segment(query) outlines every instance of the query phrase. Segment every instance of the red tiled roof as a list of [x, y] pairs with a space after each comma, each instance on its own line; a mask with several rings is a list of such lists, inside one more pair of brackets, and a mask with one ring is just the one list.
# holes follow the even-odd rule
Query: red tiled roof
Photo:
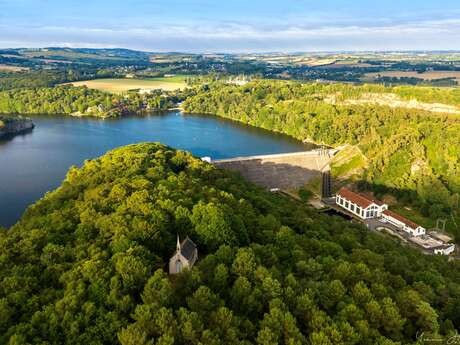
[[383, 206], [385, 203], [377, 199], [371, 199], [373, 202], [379, 206]]
[[374, 200], [368, 198], [363, 195], [353, 192], [344, 187], [339, 190], [338, 195], [339, 195], [345, 199], [350, 201], [354, 203], [363, 208], [366, 208], [373, 204], [376, 204], [380, 206], [384, 203]]
[[391, 217], [396, 219], [403, 223], [412, 229], [414, 229], [415, 231], [415, 229], [420, 226], [414, 222], [409, 220], [402, 216], [394, 212], [389, 210], [386, 210], [382, 213], [384, 214]]

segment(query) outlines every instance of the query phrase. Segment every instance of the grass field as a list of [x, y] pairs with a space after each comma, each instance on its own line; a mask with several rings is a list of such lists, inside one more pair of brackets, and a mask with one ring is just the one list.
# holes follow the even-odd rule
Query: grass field
[[0, 64], [0, 71], [15, 72], [19, 72], [24, 70], [28, 70], [28, 68], [24, 67], [12, 66], [10, 65]]
[[159, 54], [157, 55], [151, 55], [149, 60], [153, 63], [171, 63], [185, 61], [189, 61], [193, 60], [194, 57], [190, 55], [184, 54]]
[[422, 73], [418, 73], [413, 71], [383, 71], [385, 72], [371, 73], [366, 74], [366, 79], [373, 79], [379, 76], [386, 77], [391, 77], [398, 78], [403, 77], [416, 78], [423, 79], [428, 81], [437, 79], [450, 78], [455, 78], [460, 84], [460, 71], [430, 71]]
[[70, 83], [75, 86], [86, 86], [92, 89], [96, 89], [112, 93], [121, 93], [136, 89], [147, 90], [161, 89], [167, 91], [171, 91], [185, 88], [186, 84], [184, 78], [173, 77], [171, 78], [155, 78], [142, 80], [140, 79], [100, 79], [76, 82]]
[[147, 78], [146, 80], [156, 81], [160, 82], [177, 83], [184, 83], [188, 77], [191, 77], [188, 75], [171, 75], [173, 76], [163, 77]]
[[373, 67], [373, 65], [366, 63], [362, 63], [350, 61], [342, 61], [338, 62], [335, 62], [331, 64], [320, 65], [318, 66], [319, 68], [330, 69], [351, 68], [366, 68]]

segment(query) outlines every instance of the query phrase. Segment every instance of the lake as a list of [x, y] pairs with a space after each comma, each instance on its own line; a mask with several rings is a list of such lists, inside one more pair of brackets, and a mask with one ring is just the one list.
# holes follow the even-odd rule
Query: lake
[[179, 112], [169, 112], [161, 115], [155, 115], [104, 120], [95, 118], [75, 118], [67, 116], [32, 116], [36, 128], [31, 132], [0, 141], [0, 225], [8, 227], [15, 223], [27, 207], [43, 196], [46, 192], [54, 189], [60, 185], [71, 165], [81, 166], [85, 159], [95, 158], [116, 147], [141, 142], [160, 142], [176, 148], [190, 151], [198, 157], [208, 156], [217, 159], [254, 155], [304, 151], [313, 148], [288, 136], [248, 126], [232, 121], [205, 115], [184, 115]]

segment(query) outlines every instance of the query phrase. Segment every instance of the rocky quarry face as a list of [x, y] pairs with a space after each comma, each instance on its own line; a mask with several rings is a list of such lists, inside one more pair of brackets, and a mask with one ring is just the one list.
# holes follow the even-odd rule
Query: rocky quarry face
[[0, 116], [0, 138], [1, 138], [7, 135], [12, 135], [27, 131], [33, 129], [35, 125], [34, 124], [31, 119], [18, 116], [12, 117]]

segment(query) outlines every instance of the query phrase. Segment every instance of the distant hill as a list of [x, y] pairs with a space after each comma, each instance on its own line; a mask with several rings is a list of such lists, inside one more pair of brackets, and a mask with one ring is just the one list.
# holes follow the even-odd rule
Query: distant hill
[[4, 49], [0, 51], [0, 61], [15, 63], [19, 63], [22, 65], [27, 65], [40, 64], [44, 66], [56, 64], [70, 64], [91, 65], [95, 64], [101, 67], [106, 66], [112, 66], [137, 65], [141, 66], [148, 65], [150, 53], [125, 49], [104, 49], [72, 48], [50, 47], [48, 48], [28, 48]]

